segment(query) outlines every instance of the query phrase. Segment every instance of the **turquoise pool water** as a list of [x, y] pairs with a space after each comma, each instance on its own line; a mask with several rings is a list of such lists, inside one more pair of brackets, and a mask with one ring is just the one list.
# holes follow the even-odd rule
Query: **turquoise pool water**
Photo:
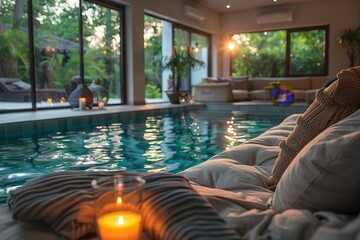
[[7, 195], [10, 190], [18, 187], [35, 177], [56, 171], [75, 170], [93, 171], [104, 170], [108, 171], [115, 170], [120, 170], [150, 172], [178, 172], [207, 160], [214, 155], [230, 147], [241, 144], [249, 139], [257, 136], [280, 122], [283, 119], [270, 119], [262, 117], [248, 117], [238, 112], [226, 112], [202, 110], [171, 114], [153, 115], [125, 119], [120, 122], [105, 122], [86, 126], [82, 125], [81, 129], [74, 129], [66, 131], [57, 131], [37, 134], [31, 137], [12, 139], [0, 144], [0, 205], [5, 204]]

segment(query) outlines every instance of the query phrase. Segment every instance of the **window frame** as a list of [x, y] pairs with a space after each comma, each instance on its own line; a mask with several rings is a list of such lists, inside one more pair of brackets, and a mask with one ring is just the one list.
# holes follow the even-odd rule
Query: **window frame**
[[[328, 75], [329, 67], [329, 25], [321, 25], [317, 26], [306, 27], [296, 28], [285, 28], [267, 30], [248, 32], [242, 32], [234, 33], [230, 34], [229, 40], [230, 39], [232, 39], [233, 35], [238, 34], [244, 33], [245, 34], [251, 33], [255, 33], [267, 31], [282, 31], [282, 30], [286, 31], [286, 39], [285, 60], [284, 58], [285, 64], [285, 73], [284, 77], [291, 77], [314, 76], [326, 76]], [[308, 74], [291, 74], [290, 71], [290, 52], [291, 46], [290, 37], [291, 33], [298, 32], [306, 31], [310, 31], [312, 30], [325, 30], [325, 47], [324, 68], [324, 72], [320, 73]], [[234, 61], [232, 54], [230, 54], [229, 61], [230, 70], [229, 75], [232, 75], [233, 71], [233, 59]]]
[[[189, 32], [187, 33], [191, 33], [188, 35], [189, 41], [190, 43], [191, 41], [191, 35], [194, 34], [202, 35], [206, 37], [207, 37], [208, 41], [208, 60], [207, 58], [208, 63], [208, 67], [207, 72], [208, 76], [210, 76], [212, 68], [211, 62], [212, 60], [212, 43], [211, 34], [195, 29], [181, 24], [172, 22], [172, 29], [173, 33], [172, 34], [173, 37], [172, 42], [173, 47], [174, 45], [174, 29], [177, 28]], [[189, 80], [191, 84], [191, 78], [189, 75]]]
[[[285, 75], [291, 77], [312, 76], [327, 76], [328, 74], [329, 43], [329, 25], [323, 25], [319, 26], [314, 26], [310, 27], [296, 28], [286, 29], [286, 54], [285, 71]], [[290, 49], [291, 51], [291, 44], [290, 37], [291, 33], [298, 32], [310, 31], [312, 30], [324, 30], [325, 32], [325, 50], [324, 67], [324, 71], [323, 73], [301, 74], [291, 74], [290, 72], [291, 60], [290, 56], [291, 54]]]
[[[197, 29], [186, 26], [164, 17], [153, 13], [154, 12], [145, 11], [144, 14], [145, 15], [156, 18], [163, 21], [167, 21], [167, 22], [171, 23], [172, 38], [171, 41], [172, 46], [170, 47], [174, 47], [174, 29], [177, 28], [186, 31], [190, 34], [188, 34], [189, 42], [191, 42], [191, 34], [198, 34], [201, 35], [205, 36], [208, 40], [208, 57], [207, 61], [208, 61], [207, 67], [207, 71], [206, 71], [209, 77], [212, 70], [212, 41], [211, 34]], [[191, 71], [190, 69], [188, 80], [188, 85], [191, 86]], [[145, 85], [146, 83], [146, 78], [145, 80]], [[146, 97], [145, 100], [146, 102]]]
[[[71, 108], [70, 103], [67, 107], [60, 106], [38, 107], [36, 100], [37, 91], [36, 80], [36, 70], [35, 43], [34, 28], [33, 21], [34, 23], [33, 0], [24, 1], [27, 5], [27, 11], [23, 12], [27, 15], [27, 21], [26, 25], [28, 32], [28, 47], [29, 51], [28, 55], [29, 63], [29, 77], [31, 85], [30, 94], [31, 92], [31, 106], [27, 108], [15, 109], [6, 109], [0, 110], [0, 114], [4, 113], [17, 112], [30, 111], [47, 110], [58, 109]], [[121, 27], [119, 32], [121, 39], [120, 52], [121, 50], [120, 61], [120, 66], [121, 70], [120, 79], [120, 103], [112, 104], [110, 105], [122, 105], [127, 104], [127, 93], [126, 74], [127, 76], [126, 67], [126, 39], [125, 34], [126, 20], [126, 16], [125, 5], [120, 3], [113, 0], [83, 0], [79, 3], [87, 2], [95, 4], [114, 10], [118, 11], [120, 14], [120, 23]], [[79, 72], [83, 71], [84, 67], [84, 62], [80, 60], [80, 67]], [[82, 17], [76, 16], [80, 26], [82, 26]], [[81, 40], [80, 31], [82, 36], [83, 35], [81, 28], [81, 32], [79, 29], [79, 37]], [[80, 53], [84, 51], [80, 50], [85, 46], [79, 46]], [[81, 58], [85, 57], [83, 52], [80, 57]], [[83, 8], [80, 5], [79, 8]], [[79, 13], [83, 11], [79, 11]]]

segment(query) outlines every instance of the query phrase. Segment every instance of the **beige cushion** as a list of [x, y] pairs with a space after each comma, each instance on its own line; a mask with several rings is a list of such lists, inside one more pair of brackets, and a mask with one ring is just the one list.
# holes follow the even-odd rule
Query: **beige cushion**
[[345, 69], [338, 74], [338, 79], [328, 87], [318, 91], [315, 100], [305, 112], [297, 121], [297, 125], [294, 129], [284, 141], [280, 143], [280, 152], [272, 170], [272, 174], [269, 179], [269, 184], [271, 189], [275, 188], [282, 175], [297, 153], [309, 142], [321, 132], [328, 127], [354, 113], [360, 106], [359, 95], [360, 97], [360, 66], [355, 68]]
[[264, 100], [268, 101], [271, 100], [271, 92], [267, 90], [252, 90], [254, 91], [249, 91], [249, 98], [252, 100]]
[[258, 90], [262, 89], [266, 86], [269, 86], [271, 82], [279, 82], [284, 85], [288, 86], [291, 89], [303, 90], [307, 90], [310, 89], [310, 85], [311, 85], [310, 81], [310, 77], [288, 77], [290, 78], [284, 77], [279, 77], [263, 78], [257, 77], [259, 78], [253, 78], [249, 80], [251, 90]]
[[210, 101], [217, 102], [232, 102], [232, 94], [231, 87], [229, 82], [225, 82], [227, 83], [200, 83], [196, 85], [195, 86], [195, 96], [194, 94], [195, 101], [202, 102], [206, 102]]
[[304, 102], [305, 98], [305, 92], [307, 91], [303, 90], [298, 90], [294, 89], [290, 91], [294, 94], [294, 101], [297, 102]]
[[327, 129], [315, 138], [301, 150], [284, 174], [279, 183], [276, 189], [273, 201], [273, 208], [278, 211], [284, 211], [291, 208], [305, 208], [314, 211], [333, 211], [337, 213], [352, 214], [358, 214], [360, 210], [360, 176], [359, 172], [360, 166], [360, 110], [352, 115]]
[[246, 76], [241, 76], [237, 77], [232, 77], [231, 76], [230, 81], [233, 91], [234, 89], [239, 90], [247, 90], [249, 89], [248, 84], [248, 77]]
[[233, 96], [233, 100], [236, 101], [245, 101], [249, 99], [249, 95], [248, 91], [244, 90], [239, 90], [235, 89], [235, 91], [233, 88], [232, 92]]

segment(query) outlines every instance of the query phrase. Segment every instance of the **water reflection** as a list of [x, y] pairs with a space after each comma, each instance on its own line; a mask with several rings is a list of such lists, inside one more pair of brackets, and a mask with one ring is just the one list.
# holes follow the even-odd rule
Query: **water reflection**
[[88, 126], [80, 130], [60, 131], [56, 130], [52, 133], [44, 134], [30, 138], [20, 138], [10, 143], [0, 145], [0, 204], [4, 204], [8, 191], [13, 189], [38, 176], [55, 171], [76, 170], [95, 171], [104, 170], [108, 171], [117, 170], [156, 172], [178, 172], [208, 159], [220, 151], [242, 143], [260, 134], [267, 129], [279, 123], [279, 121], [271, 121], [259, 118], [255, 119], [250, 119], [242, 115], [223, 112], [219, 113], [207, 111], [197, 111], [171, 115], [157, 115], [128, 119], [114, 123], [100, 123], [95, 126]]

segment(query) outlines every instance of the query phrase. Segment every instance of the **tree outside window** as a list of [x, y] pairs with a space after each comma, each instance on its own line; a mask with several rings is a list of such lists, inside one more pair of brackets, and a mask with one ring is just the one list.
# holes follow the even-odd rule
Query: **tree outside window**
[[252, 77], [271, 77], [300, 76], [327, 75], [327, 67], [328, 30], [328, 26], [321, 26], [310, 28], [272, 31], [232, 34], [231, 39], [235, 46], [234, 50], [231, 53], [231, 76], [237, 76], [246, 75]]

